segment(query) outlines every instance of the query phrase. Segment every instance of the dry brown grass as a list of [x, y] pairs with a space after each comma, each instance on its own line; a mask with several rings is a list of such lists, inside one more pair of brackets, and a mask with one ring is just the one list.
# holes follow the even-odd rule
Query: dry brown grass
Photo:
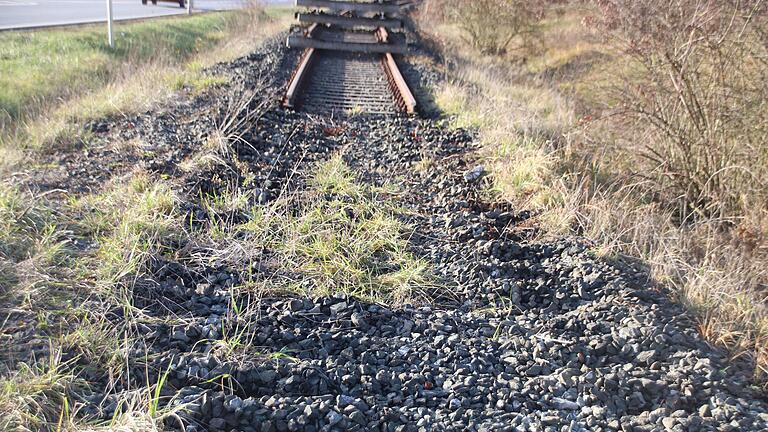
[[[624, 256], [639, 257], [647, 263], [653, 281], [669, 288], [672, 296], [687, 307], [698, 320], [701, 333], [713, 343], [728, 348], [734, 357], [753, 364], [756, 384], [765, 385], [768, 381], [768, 313], [766, 291], [768, 280], [768, 236], [764, 205], [756, 204], [763, 192], [754, 190], [754, 181], [741, 189], [743, 203], [754, 203], [725, 218], [721, 213], [682, 222], [674, 194], [660, 193], [658, 178], [668, 173], [642, 158], [638, 150], [649, 143], [649, 136], [641, 133], [644, 129], [630, 128], [613, 109], [621, 99], [622, 78], [632, 78], [640, 69], [636, 62], [583, 23], [594, 11], [580, 6], [570, 6], [561, 14], [552, 14], [543, 22], [542, 49], [515, 56], [491, 57], [474, 52], [449, 22], [431, 22], [429, 28], [436, 29], [455, 68], [449, 72], [450, 81], [435, 92], [438, 105], [454, 119], [454, 125], [478, 127], [484, 147], [482, 154], [492, 169], [496, 196], [535, 211], [546, 236], [576, 233], [595, 241], [595, 252], [608, 259], [620, 259]], [[747, 166], [759, 162], [764, 155], [755, 154]], [[760, 171], [747, 168], [753, 175]]]

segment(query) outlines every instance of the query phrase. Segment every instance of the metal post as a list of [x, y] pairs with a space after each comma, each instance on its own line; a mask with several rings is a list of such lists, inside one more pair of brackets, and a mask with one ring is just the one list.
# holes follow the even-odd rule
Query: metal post
[[192, 13], [193, 4], [193, 0], [187, 0], [187, 11], [188, 15], [191, 15]]
[[112, 0], [107, 0], [107, 12], [108, 34], [108, 41], [110, 47], [114, 47], [113, 26], [113, 19]]

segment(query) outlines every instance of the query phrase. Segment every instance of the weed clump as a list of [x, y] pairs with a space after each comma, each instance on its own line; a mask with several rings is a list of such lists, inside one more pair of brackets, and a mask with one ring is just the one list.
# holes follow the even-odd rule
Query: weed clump
[[0, 424], [0, 430], [43, 430], [49, 426], [55, 424], [61, 425], [62, 419], [68, 416], [67, 408], [71, 397], [74, 391], [85, 389], [85, 382], [67, 371], [67, 365], [62, 363], [60, 355], [50, 355], [48, 362], [30, 365], [25, 363], [19, 364], [17, 368], [7, 376], [0, 376]]
[[80, 226], [84, 234], [93, 236], [99, 241], [94, 256], [97, 265], [94, 270], [97, 284], [109, 292], [128, 277], [145, 271], [150, 258], [155, 254], [160, 254], [168, 247], [179, 240], [181, 233], [179, 215], [176, 208], [178, 200], [168, 184], [153, 181], [146, 173], [138, 172], [128, 182], [115, 184], [109, 191], [84, 197], [74, 203], [74, 207], [80, 211], [82, 216]]
[[267, 248], [276, 251], [283, 270], [296, 273], [299, 280], [291, 284], [292, 290], [309, 295], [351, 295], [368, 301], [391, 305], [397, 305], [426, 299], [434, 287], [427, 263], [413, 255], [408, 249], [408, 238], [412, 230], [400, 217], [403, 213], [388, 197], [389, 191], [363, 185], [356, 181], [354, 173], [343, 161], [341, 157], [337, 156], [318, 166], [314, 174], [308, 181], [309, 190], [300, 197], [279, 200], [268, 206], [257, 206], [252, 209], [249, 221], [236, 227], [236, 231], [244, 232]]
[[19, 191], [15, 188], [2, 185], [0, 189], [0, 295], [6, 299], [27, 300], [38, 290], [61, 285], [68, 271], [63, 264], [72, 257], [67, 247], [69, 240], [67, 231], [56, 224], [53, 211], [45, 206], [41, 200]]

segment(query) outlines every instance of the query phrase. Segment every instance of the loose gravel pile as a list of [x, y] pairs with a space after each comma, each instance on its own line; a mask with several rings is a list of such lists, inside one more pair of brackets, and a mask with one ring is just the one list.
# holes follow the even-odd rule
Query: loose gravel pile
[[[232, 184], [253, 193], [257, 205], [268, 205], [288, 193], [302, 192], [312, 166], [339, 153], [365, 185], [396, 184], [403, 222], [414, 228], [408, 244], [411, 253], [427, 261], [441, 290], [429, 302], [389, 307], [339, 295], [312, 297], [278, 295], [246, 296], [232, 289], [253, 273], [275, 279], [268, 265], [245, 269], [231, 263], [205, 264], [184, 257], [207, 252], [189, 245], [176, 261], [158, 260], [134, 299], [151, 317], [183, 317], [184, 325], [149, 322], [141, 329], [144, 343], [131, 356], [136, 359], [131, 378], [135, 383], [155, 382], [164, 374], [170, 406], [185, 406], [178, 419], [169, 419], [167, 427], [192, 431], [627, 431], [768, 431], [768, 405], [749, 389], [748, 373], [703, 341], [681, 307], [647, 283], [645, 273], [596, 257], [582, 238], [564, 238], [543, 243], [530, 240], [529, 212], [490, 201], [485, 168], [475, 162], [476, 141], [471, 131], [450, 128], [441, 120], [359, 116], [343, 119], [286, 111], [272, 101], [254, 121], [242, 127], [242, 140], [231, 149], [253, 176], [247, 180], [233, 171], [214, 167], [191, 174], [175, 168], [205, 136], [204, 126], [180, 126], [173, 113], [145, 128], [116, 123], [95, 127], [106, 134], [162, 135], [169, 149], [183, 140], [181, 147], [145, 163], [149, 169], [179, 178], [188, 218], [198, 228], [214, 217], [201, 206], [198, 198]], [[264, 98], [273, 98], [284, 84], [296, 57], [273, 42], [254, 55], [216, 69], [235, 77], [233, 88], [249, 88], [259, 75], [273, 77]], [[117, 407], [116, 398], [96, 391], [84, 413], [109, 418]], [[220, 340], [231, 340], [234, 333], [242, 343], [240, 355], [222, 353]], [[232, 310], [235, 303], [251, 311], [247, 320]], [[257, 251], [267, 262], [271, 251]]]

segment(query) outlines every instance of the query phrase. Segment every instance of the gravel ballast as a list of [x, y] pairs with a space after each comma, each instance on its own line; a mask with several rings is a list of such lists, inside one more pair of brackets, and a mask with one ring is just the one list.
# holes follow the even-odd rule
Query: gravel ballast
[[[203, 430], [361, 430], [403, 431], [438, 430], [607, 430], [765, 430], [768, 417], [765, 404], [748, 391], [748, 377], [702, 339], [680, 306], [670, 302], [665, 293], [649, 288], [644, 273], [612, 265], [594, 256], [583, 240], [571, 237], [545, 243], [528, 242], [517, 228], [529, 215], [483, 202], [484, 185], [472, 160], [473, 136], [426, 120], [357, 118], [342, 122], [345, 133], [322, 145], [340, 152], [363, 180], [375, 184], [393, 180], [405, 187], [400, 198], [416, 231], [410, 241], [415, 254], [427, 258], [450, 293], [432, 304], [391, 309], [342, 297], [269, 300], [261, 305], [261, 318], [248, 329], [255, 334], [254, 343], [270, 352], [287, 351], [296, 359], [243, 366], [219, 362], [202, 353], [181, 354], [170, 360], [174, 384], [183, 390], [179, 402], [193, 402], [190, 417]], [[233, 376], [238, 388], [231, 396], [203, 383], [223, 373]], [[201, 310], [226, 309], [228, 292], [226, 280], [222, 286]], [[206, 315], [192, 333], [202, 335], [215, 315]], [[426, 171], [415, 168], [424, 157], [435, 160]], [[184, 352], [197, 341], [185, 341]]]
[[[300, 194], [313, 167], [337, 153], [356, 174], [358, 181], [369, 186], [396, 185], [399, 191], [389, 198], [405, 209], [399, 217], [413, 232], [408, 238], [409, 252], [429, 263], [435, 289], [425, 293], [426, 301], [392, 306], [373, 304], [345, 295], [306, 296], [273, 292], [247, 297], [232, 290], [253, 274], [277, 284], [282, 279], [268, 263], [280, 257], [273, 250], [253, 251], [262, 266], [185, 259], [206, 252], [193, 245], [180, 246], [174, 259], [158, 258], [136, 292], [135, 304], [155, 318], [180, 317], [182, 321], [150, 320], [140, 329], [142, 343], [133, 350], [132, 383], [156, 382], [165, 373], [167, 404], [185, 408], [165, 423], [168, 428], [195, 431], [725, 431], [768, 431], [768, 405], [750, 386], [748, 370], [702, 339], [693, 322], [663, 289], [652, 286], [645, 272], [595, 256], [586, 239], [566, 237], [549, 241], [532, 241], [529, 212], [490, 200], [487, 168], [477, 161], [475, 132], [451, 128], [445, 120], [361, 115], [342, 119], [281, 108], [277, 99], [297, 59], [276, 39], [252, 55], [212, 69], [233, 79], [220, 99], [173, 103], [159, 118], [155, 113], [92, 124], [93, 132], [105, 139], [141, 139], [157, 146], [152, 154], [121, 161], [127, 170], [136, 162], [152, 172], [175, 179], [185, 217], [193, 229], [201, 229], [216, 216], [203, 210], [199, 198], [235, 184], [255, 197], [255, 204], [267, 206], [289, 193]], [[258, 86], [261, 90], [252, 104], [261, 106], [259, 115], [241, 127], [231, 151], [253, 176], [247, 179], [218, 165], [190, 173], [177, 167], [205, 141], [217, 112], [224, 112], [236, 93]], [[78, 187], [89, 189], [105, 181], [96, 166], [82, 172], [72, 168], [87, 156], [70, 156], [65, 159]], [[79, 414], [110, 418], [118, 407], [111, 396], [95, 387], [91, 403]], [[236, 332], [251, 349], [246, 356], [226, 356], [218, 348]], [[254, 312], [246, 319], [233, 310], [233, 300]], [[435, 73], [409, 66], [414, 75], [434, 79]], [[59, 180], [47, 180], [41, 189], [60, 187]]]

